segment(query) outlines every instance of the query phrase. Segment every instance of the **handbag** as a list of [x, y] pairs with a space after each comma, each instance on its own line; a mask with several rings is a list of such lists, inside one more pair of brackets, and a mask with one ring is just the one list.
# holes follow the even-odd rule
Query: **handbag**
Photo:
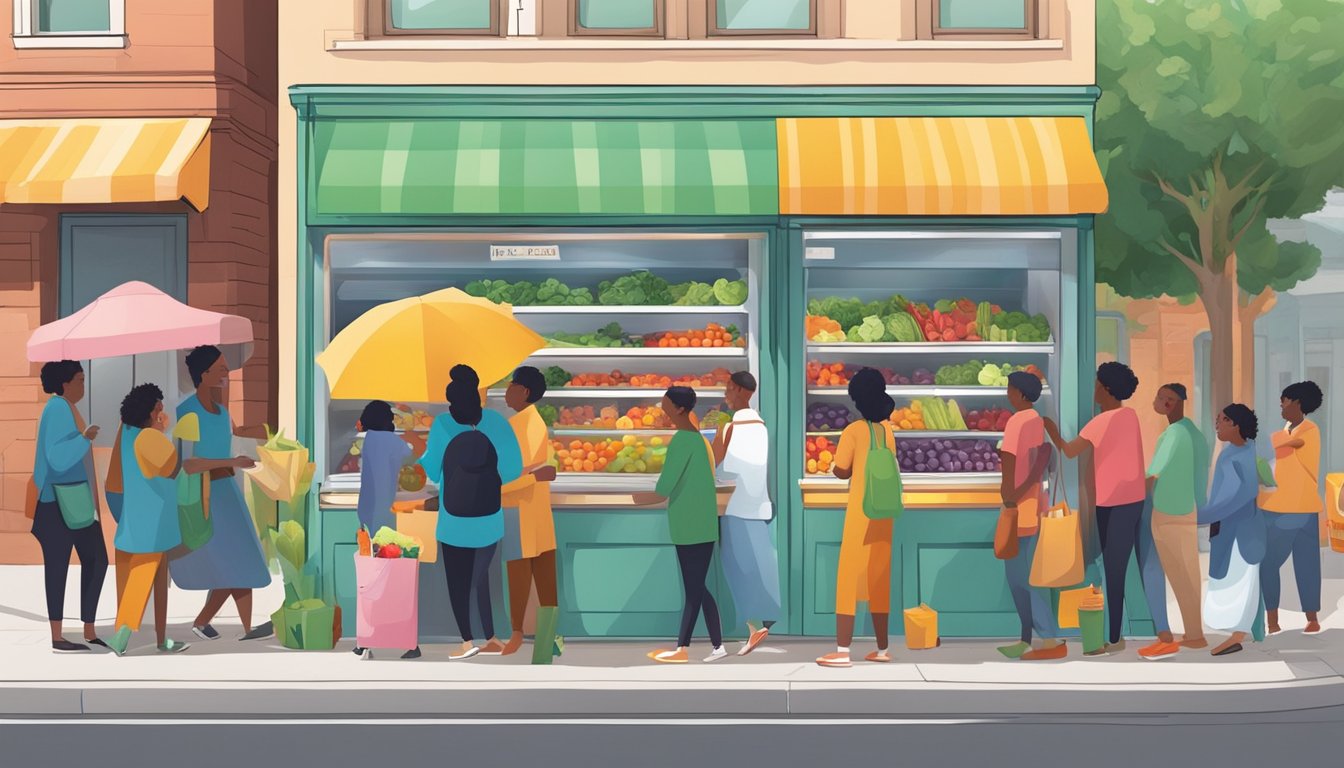
[[[1065, 489], [1063, 503], [1053, 503], [1050, 511], [1040, 517], [1037, 547], [1030, 572], [1029, 583], [1035, 587], [1059, 588], [1075, 586], [1081, 582], [1084, 576], [1083, 542], [1079, 514], [1070, 507]], [[1062, 480], [1057, 469], [1054, 480], [1051, 484], [1052, 501], [1062, 485]]]
[[63, 519], [67, 528], [73, 531], [90, 527], [97, 521], [97, 510], [91, 486], [87, 481], [67, 484], [56, 484], [52, 486]]
[[1016, 508], [1005, 507], [1001, 507], [997, 522], [994, 536], [993, 547], [995, 557], [1001, 560], [1011, 560], [1019, 555], [1018, 517], [1018, 512]]
[[[870, 445], [865, 466], [863, 482], [863, 512], [869, 520], [895, 520], [903, 513], [903, 483], [895, 452], [886, 446], [887, 426], [869, 423]], [[880, 431], [882, 439], [878, 440]]]
[[183, 545], [189, 550], [196, 550], [208, 543], [213, 534], [213, 522], [208, 512], [207, 501], [209, 495], [201, 473], [191, 474], [180, 472], [177, 479], [177, 499], [178, 515]]

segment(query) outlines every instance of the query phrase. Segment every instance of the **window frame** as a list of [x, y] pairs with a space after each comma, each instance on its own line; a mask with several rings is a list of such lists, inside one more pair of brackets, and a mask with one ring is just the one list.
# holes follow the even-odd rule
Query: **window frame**
[[1028, 40], [1037, 39], [1040, 28], [1040, 18], [1041, 4], [1040, 0], [1022, 0], [1024, 7], [1025, 27], [1021, 29], [989, 28], [945, 28], [940, 27], [941, 9], [941, 0], [927, 0], [930, 13], [931, 38], [935, 40]]
[[107, 30], [43, 32], [38, 29], [37, 0], [13, 0], [13, 27], [12, 38], [15, 49], [76, 48], [125, 48], [127, 43], [125, 24], [125, 0], [106, 0], [109, 8], [109, 21]]
[[717, 9], [719, 0], [706, 0], [706, 39], [725, 37], [819, 37], [819, 18], [821, 10], [819, 0], [809, 0], [810, 26], [806, 29], [729, 29], [718, 28]]
[[649, 28], [586, 28], [579, 23], [580, 0], [568, 0], [568, 36], [577, 38], [600, 37], [648, 37], [661, 38], [665, 37], [666, 21], [666, 0], [650, 0], [654, 5], [654, 26]]
[[490, 11], [490, 26], [486, 28], [446, 28], [402, 29], [393, 25], [392, 10], [393, 0], [374, 0], [374, 4], [381, 6], [379, 15], [381, 35], [387, 37], [462, 37], [495, 38], [507, 36], [508, 27], [507, 18], [503, 13], [502, 0], [487, 0]]

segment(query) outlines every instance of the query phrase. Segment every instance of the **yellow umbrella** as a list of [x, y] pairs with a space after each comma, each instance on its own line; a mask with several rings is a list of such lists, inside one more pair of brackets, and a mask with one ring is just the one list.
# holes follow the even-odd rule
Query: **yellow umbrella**
[[509, 375], [515, 367], [546, 343], [541, 337], [514, 318], [510, 305], [500, 305], [453, 288], [381, 305], [363, 314], [339, 333], [315, 360], [326, 374], [333, 399], [379, 399], [408, 402], [442, 401], [452, 366], [464, 363], [476, 370], [484, 387]]

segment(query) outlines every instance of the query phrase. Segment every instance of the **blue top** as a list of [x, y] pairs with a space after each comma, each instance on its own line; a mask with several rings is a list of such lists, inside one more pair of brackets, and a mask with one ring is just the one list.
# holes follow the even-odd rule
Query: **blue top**
[[1266, 547], [1266, 532], [1263, 517], [1257, 505], [1259, 483], [1256, 465], [1256, 451], [1254, 443], [1249, 441], [1242, 446], [1227, 445], [1217, 459], [1209, 499], [1198, 511], [1198, 524], [1203, 525], [1219, 523], [1220, 531], [1210, 539], [1211, 548], [1209, 574], [1211, 578], [1224, 578], [1227, 574], [1234, 541], [1247, 564], [1255, 565], [1263, 560]]
[[192, 456], [196, 458], [218, 460], [233, 458], [233, 426], [228, 410], [220, 404], [216, 404], [217, 412], [212, 414], [204, 408], [196, 394], [192, 394], [181, 402], [176, 409], [176, 416], [179, 420], [188, 413], [194, 413], [198, 416], [200, 431], [200, 440], [191, 445]]
[[360, 456], [360, 486], [357, 510], [359, 522], [375, 534], [384, 525], [394, 528], [395, 522], [391, 514], [392, 505], [396, 498], [401, 468], [412, 451], [412, 447], [392, 431], [368, 431], [365, 436]]
[[89, 481], [85, 460], [90, 456], [91, 443], [79, 432], [73, 412], [73, 406], [61, 396], [53, 396], [48, 400], [41, 414], [37, 433], [33, 479], [39, 491], [39, 501], [44, 502], [55, 502], [53, 486], [57, 484], [71, 484]]
[[136, 458], [135, 445], [142, 429], [123, 426], [121, 440], [121, 461], [124, 491], [123, 511], [114, 538], [114, 548], [127, 553], [152, 553], [167, 552], [182, 542], [177, 507], [177, 484], [174, 478], [158, 477], [146, 478]]
[[[501, 540], [504, 534], [504, 523], [502, 510], [488, 516], [476, 518], [453, 517], [447, 514], [441, 499], [437, 535], [438, 541], [454, 546], [466, 548], [487, 547]], [[523, 468], [520, 445], [508, 420], [500, 413], [487, 408], [477, 429], [490, 440], [498, 455], [498, 470], [502, 483], [506, 485], [521, 476]], [[428, 438], [426, 450], [420, 461], [425, 470], [428, 479], [441, 487], [443, 456], [451, 439], [471, 428], [457, 423], [446, 411], [435, 418]]]

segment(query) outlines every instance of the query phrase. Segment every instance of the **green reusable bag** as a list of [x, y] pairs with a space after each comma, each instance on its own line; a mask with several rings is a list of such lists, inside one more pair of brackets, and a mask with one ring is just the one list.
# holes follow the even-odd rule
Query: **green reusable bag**
[[178, 474], [177, 488], [178, 515], [183, 545], [189, 550], [195, 550], [205, 545], [213, 535], [213, 523], [207, 512], [205, 501], [203, 484], [205, 475], [201, 473], [189, 474], [184, 471]]
[[903, 511], [903, 484], [895, 453], [886, 446], [885, 434], [879, 440], [879, 432], [886, 427], [870, 423], [870, 445], [866, 461], [863, 481], [864, 485], [863, 510], [866, 517], [875, 520], [897, 519]]
[[96, 507], [90, 484], [85, 482], [66, 484], [56, 484], [52, 486], [60, 512], [67, 528], [71, 530], [79, 530], [92, 526], [96, 519]]

